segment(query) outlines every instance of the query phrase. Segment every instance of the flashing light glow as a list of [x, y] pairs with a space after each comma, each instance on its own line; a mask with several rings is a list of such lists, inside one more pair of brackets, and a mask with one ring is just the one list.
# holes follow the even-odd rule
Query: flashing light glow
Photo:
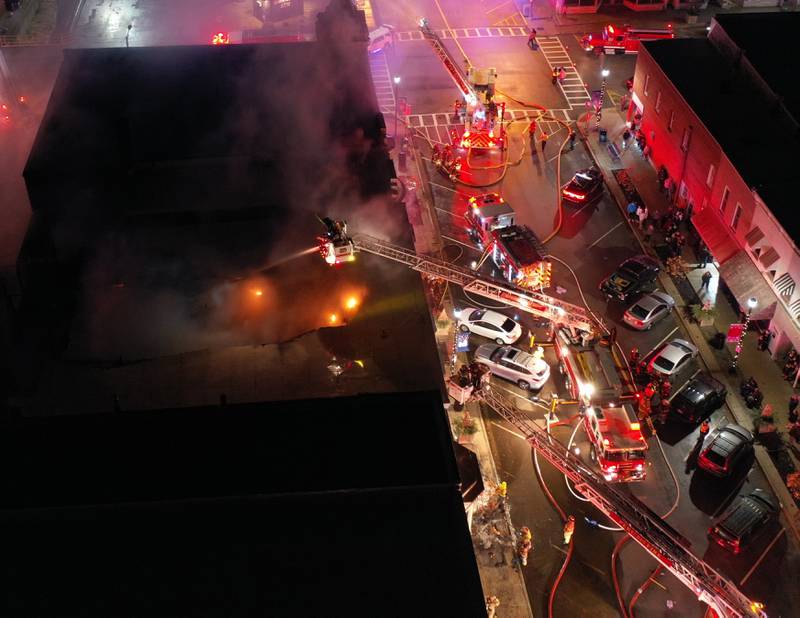
[[226, 45], [230, 43], [230, 39], [228, 33], [218, 32], [213, 35], [212, 40], [212, 45]]
[[26, 100], [25, 96], [19, 96], [18, 99], [19, 103], [23, 104], [27, 101]]
[[490, 130], [489, 135], [490, 138], [494, 138], [494, 134], [493, 130]]
[[580, 392], [583, 397], [589, 398], [593, 395], [595, 390], [593, 384], [581, 384], [580, 388]]
[[464, 138], [466, 138], [470, 136], [470, 131], [465, 131], [463, 135]]
[[643, 470], [644, 466], [644, 465], [640, 463], [641, 464], [637, 464], [636, 469], [638, 471], [639, 471]]
[[616, 465], [612, 465], [608, 467], [607, 470], [610, 473], [615, 473], [617, 469], [617, 467]]
[[359, 367], [364, 368], [364, 362], [361, 360], [354, 360], [354, 363], [358, 365]]
[[632, 422], [630, 426], [631, 430], [636, 431], [640, 430], [640, 423], [638, 422]]
[[257, 290], [254, 290], [254, 295], [259, 297], [263, 295], [263, 290], [259, 289], [255, 289]]
[[605, 446], [609, 446], [610, 444], [609, 440], [606, 438], [604, 438], [603, 441], [603, 445]]
[[477, 269], [477, 261], [474, 261], [474, 259], [471, 263], [471, 267], [473, 270]]
[[334, 324], [338, 322], [338, 315], [334, 313], [331, 313], [329, 317], [329, 323]]
[[358, 305], [359, 304], [359, 300], [356, 296], [351, 296], [346, 299], [345, 304], [346, 309], [351, 310], [355, 309]]
[[575, 446], [573, 450], [575, 455], [580, 455], [580, 448], [577, 446]]
[[608, 31], [613, 34], [615, 31], [613, 25], [609, 25], [608, 27]]
[[462, 310], [460, 309], [454, 309], [454, 316], [455, 318], [459, 318], [461, 316]]
[[562, 192], [563, 195], [577, 200], [581, 200], [585, 199], [586, 195], [573, 192], [567, 189], [563, 189]]

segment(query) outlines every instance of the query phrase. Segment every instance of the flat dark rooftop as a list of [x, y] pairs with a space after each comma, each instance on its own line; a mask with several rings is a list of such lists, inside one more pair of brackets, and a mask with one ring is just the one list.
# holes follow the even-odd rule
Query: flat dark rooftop
[[780, 11], [765, 13], [718, 13], [714, 18], [730, 37], [740, 48], [759, 74], [780, 97], [795, 119], [800, 123], [800, 81], [796, 78], [800, 71], [800, 62], [795, 55], [786, 51], [793, 45], [800, 30], [800, 14], [792, 12]]
[[[707, 39], [677, 39], [668, 41], [650, 41], [643, 44], [654, 59], [717, 141], [745, 181], [761, 195], [767, 205], [790, 235], [794, 238], [800, 238], [800, 220], [796, 215], [797, 164], [796, 155], [800, 146], [800, 137], [787, 116], [777, 111], [773, 101], [766, 100], [760, 92], [741, 78]], [[743, 108], [759, 122], [742, 122]], [[785, 69], [787, 64], [798, 63], [790, 58], [784, 58], [781, 65]]]
[[0, 437], [4, 467], [16, 473], [3, 475], [0, 519], [7, 536], [0, 568], [5, 583], [0, 598], [0, 613], [9, 616], [246, 616], [251, 615], [290, 616], [335, 615], [346, 607], [348, 616], [405, 616], [418, 614], [419, 602], [443, 615], [478, 616], [482, 608], [481, 589], [457, 484], [458, 479], [438, 391], [214, 408], [24, 419], [3, 427]]

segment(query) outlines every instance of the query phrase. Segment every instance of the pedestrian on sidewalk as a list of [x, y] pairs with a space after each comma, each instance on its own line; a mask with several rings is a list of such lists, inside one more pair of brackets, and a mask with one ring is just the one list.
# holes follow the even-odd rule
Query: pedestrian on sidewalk
[[649, 218], [649, 213], [646, 205], [641, 205], [637, 210], [637, 216], [639, 225], [639, 229], [642, 230], [645, 222]]
[[575, 517], [570, 514], [567, 520], [563, 527], [564, 545], [569, 545], [575, 529]]
[[559, 68], [558, 76], [559, 84], [563, 85], [566, 78], [566, 71], [564, 67], [563, 66]]
[[575, 146], [576, 138], [576, 134], [575, 130], [570, 130], [569, 139], [569, 149], [570, 151], [574, 150]]
[[701, 281], [700, 292], [704, 289], [709, 290], [710, 282], [712, 278], [710, 271], [705, 271], [701, 277]]
[[698, 258], [699, 262], [698, 264], [698, 268], [706, 268], [709, 260], [709, 253], [705, 245], [702, 245], [698, 251]]
[[637, 219], [638, 204], [635, 201], [631, 201], [628, 205], [626, 209], [629, 220], [634, 221]]
[[497, 608], [501, 605], [500, 601], [498, 597], [493, 595], [486, 596], [486, 610], [488, 618], [495, 618]]
[[798, 404], [800, 404], [800, 396], [796, 393], [790, 397], [788, 406], [789, 416], [789, 423], [796, 423], [798, 420], [798, 411], [797, 413]]
[[622, 149], [627, 151], [628, 143], [631, 137], [631, 133], [629, 129], [626, 128], [622, 135]]
[[548, 134], [547, 133], [543, 131], [540, 139], [541, 147], [542, 154], [544, 155], [546, 147], [547, 142], [549, 138]]
[[650, 244], [655, 229], [653, 223], [648, 223], [645, 228], [643, 240], [646, 244]]
[[759, 351], [763, 351], [767, 350], [770, 342], [773, 335], [771, 331], [767, 329], [759, 336], [757, 344], [757, 348]]

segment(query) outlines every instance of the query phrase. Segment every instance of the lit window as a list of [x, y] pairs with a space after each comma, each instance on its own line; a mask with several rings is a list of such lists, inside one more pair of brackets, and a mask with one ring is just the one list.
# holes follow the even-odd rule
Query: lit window
[[713, 185], [714, 180], [715, 176], [715, 167], [712, 163], [709, 167], [706, 183], [708, 187], [712, 187]]
[[648, 93], [648, 88], [650, 79], [650, 75], [648, 74], [645, 79], [644, 88], [644, 92], [645, 96], [649, 96]]
[[675, 112], [671, 111], [668, 124], [667, 127], [668, 131], [672, 131], [675, 116]]
[[719, 211], [724, 214], [726, 209], [728, 200], [730, 193], [728, 187], [725, 187], [719, 208]]
[[737, 203], [735, 208], [730, 227], [735, 231], [738, 225], [742, 212], [742, 208], [740, 203]]
[[662, 94], [659, 90], [656, 101], [655, 105], [655, 109], [656, 113], [660, 112], [661, 103], [662, 99]]

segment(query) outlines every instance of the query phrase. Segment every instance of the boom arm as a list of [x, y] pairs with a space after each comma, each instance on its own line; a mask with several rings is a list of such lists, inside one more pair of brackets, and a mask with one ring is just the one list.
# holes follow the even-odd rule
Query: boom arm
[[481, 276], [470, 270], [433, 257], [420, 255], [413, 251], [386, 241], [362, 234], [356, 234], [351, 239], [355, 249], [364, 251], [402, 263], [417, 271], [446, 280], [461, 286], [464, 290], [517, 308], [521, 310], [569, 327], [588, 332], [593, 330], [594, 323], [588, 312], [582, 308], [545, 295], [487, 277]]
[[685, 547], [686, 541], [657, 515], [635, 498], [626, 496], [607, 483], [547, 432], [523, 415], [511, 404], [491, 390], [488, 385], [473, 394], [490, 406], [525, 436], [530, 445], [550, 463], [573, 482], [576, 489], [622, 528], [647, 551], [687, 586], [695, 592], [700, 600], [708, 604], [721, 616], [728, 618], [766, 618], [759, 604], [753, 602], [742, 594], [735, 585], [693, 554]]
[[424, 18], [420, 23], [419, 28], [424, 38], [428, 41], [432, 48], [443, 64], [466, 101], [477, 101], [477, 96], [472, 86], [459, 68], [456, 61], [447, 49], [439, 37], [429, 26]]

